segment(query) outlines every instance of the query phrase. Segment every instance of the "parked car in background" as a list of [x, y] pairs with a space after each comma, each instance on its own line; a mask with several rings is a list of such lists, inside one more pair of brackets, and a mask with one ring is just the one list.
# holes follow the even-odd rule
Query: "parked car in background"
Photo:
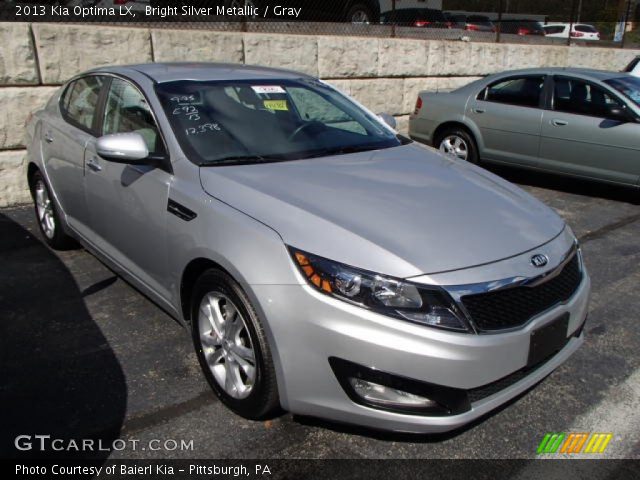
[[[302, 7], [300, 15], [296, 20], [321, 22], [326, 21], [360, 23], [375, 23], [379, 22], [381, 5], [379, 0], [317, 0], [319, 1], [302, 2], [284, 1], [280, 5]], [[197, 7], [215, 7], [219, 6], [240, 8], [246, 6], [261, 8], [274, 4], [266, 0], [145, 0], [151, 2], [151, 6], [162, 7], [184, 5], [191, 5]], [[273, 13], [273, 7], [269, 11]]]
[[571, 356], [584, 341], [590, 282], [576, 237], [560, 216], [524, 191], [478, 167], [452, 159], [397, 134], [389, 124], [317, 78], [288, 70], [229, 64], [161, 63], [98, 68], [70, 79], [30, 121], [27, 128], [27, 175], [42, 236], [51, 247], [65, 247], [73, 237], [160, 305], [189, 330], [204, 375], [223, 404], [246, 418], [263, 419], [285, 410], [374, 428], [410, 432], [440, 432], [466, 425], [528, 390]]
[[393, 24], [401, 26], [414, 27], [447, 29], [451, 28], [451, 24], [447, 19], [441, 10], [425, 8], [405, 8], [386, 12], [381, 15], [381, 23], [386, 24]]
[[467, 16], [463, 13], [447, 12], [443, 12], [445, 19], [451, 28], [458, 29], [465, 29]]
[[467, 30], [468, 31], [495, 32], [496, 28], [495, 26], [488, 16], [472, 14], [467, 14], [455, 12], [443, 12], [445, 18], [448, 23], [450, 28]]
[[638, 56], [630, 62], [625, 68], [623, 71], [637, 77], [640, 77], [640, 56]]
[[513, 34], [522, 36], [531, 35], [544, 36], [545, 33], [540, 22], [532, 20], [503, 20], [500, 24], [500, 32], [506, 34]]
[[468, 15], [465, 20], [464, 29], [468, 31], [492, 32], [496, 32], [496, 28], [492, 21], [487, 16], [479, 15]]
[[569, 34], [572, 38], [582, 40], [600, 40], [600, 34], [594, 26], [586, 24], [574, 24], [572, 25], [568, 23], [549, 23], [542, 26], [546, 35], [545, 36], [553, 38], [569, 38]]
[[495, 74], [448, 93], [420, 92], [414, 114], [410, 117], [409, 130], [411, 138], [430, 144], [447, 154], [475, 163], [482, 161], [500, 163], [637, 187], [640, 180], [640, 79], [625, 73], [578, 69], [549, 68], [521, 70]]

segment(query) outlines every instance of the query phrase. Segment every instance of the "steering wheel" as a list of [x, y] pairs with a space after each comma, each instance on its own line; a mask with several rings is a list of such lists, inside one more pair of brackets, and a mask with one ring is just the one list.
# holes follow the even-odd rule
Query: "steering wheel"
[[326, 127], [323, 123], [316, 120], [310, 122], [304, 123], [294, 130], [294, 132], [289, 135], [288, 140], [288, 141], [292, 141], [302, 132], [310, 128], [315, 127]]

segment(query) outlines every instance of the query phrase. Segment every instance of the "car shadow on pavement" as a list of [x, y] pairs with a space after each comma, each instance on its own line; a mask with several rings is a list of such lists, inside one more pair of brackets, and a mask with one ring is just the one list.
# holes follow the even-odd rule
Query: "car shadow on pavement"
[[[123, 371], [112, 349], [87, 310], [80, 291], [73, 277], [59, 258], [28, 231], [5, 215], [0, 214], [0, 260], [2, 267], [0, 278], [0, 354], [2, 369], [0, 384], [0, 406], [2, 410], [0, 458], [106, 459], [114, 440], [118, 438], [124, 421], [127, 399], [127, 390]], [[93, 440], [92, 448], [82, 452], [82, 440]], [[42, 443], [46, 448], [41, 452], [41, 442], [35, 435], [51, 436]], [[80, 451], [68, 446], [70, 441], [76, 442]], [[52, 439], [62, 439], [52, 445]]]
[[628, 203], [635, 205], [640, 205], [640, 193], [637, 188], [611, 185], [593, 180], [575, 178], [499, 165], [481, 164], [482, 167], [503, 178], [513, 183], [553, 190], [561, 191], [567, 193]]

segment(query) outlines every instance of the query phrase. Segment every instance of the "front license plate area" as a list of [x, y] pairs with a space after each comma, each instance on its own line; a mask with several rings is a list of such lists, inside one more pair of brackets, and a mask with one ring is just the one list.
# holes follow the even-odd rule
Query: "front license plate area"
[[550, 357], [559, 351], [566, 345], [569, 320], [569, 312], [543, 326], [535, 330], [531, 333], [528, 360], [527, 366], [530, 367], [534, 366]]

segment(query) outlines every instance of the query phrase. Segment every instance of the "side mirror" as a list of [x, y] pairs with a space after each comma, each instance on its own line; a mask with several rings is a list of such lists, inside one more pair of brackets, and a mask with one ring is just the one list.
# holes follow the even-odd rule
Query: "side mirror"
[[145, 164], [149, 156], [149, 152], [143, 137], [138, 133], [121, 133], [119, 134], [111, 134], [100, 137], [97, 141], [96, 149], [99, 156], [111, 162], [127, 164]]
[[391, 115], [387, 113], [381, 113], [377, 115], [382, 121], [390, 127], [395, 130], [397, 126], [397, 124], [396, 119]]
[[632, 117], [626, 108], [615, 105], [608, 108], [607, 113], [607, 118], [613, 120], [624, 122], [628, 122], [633, 120]]

